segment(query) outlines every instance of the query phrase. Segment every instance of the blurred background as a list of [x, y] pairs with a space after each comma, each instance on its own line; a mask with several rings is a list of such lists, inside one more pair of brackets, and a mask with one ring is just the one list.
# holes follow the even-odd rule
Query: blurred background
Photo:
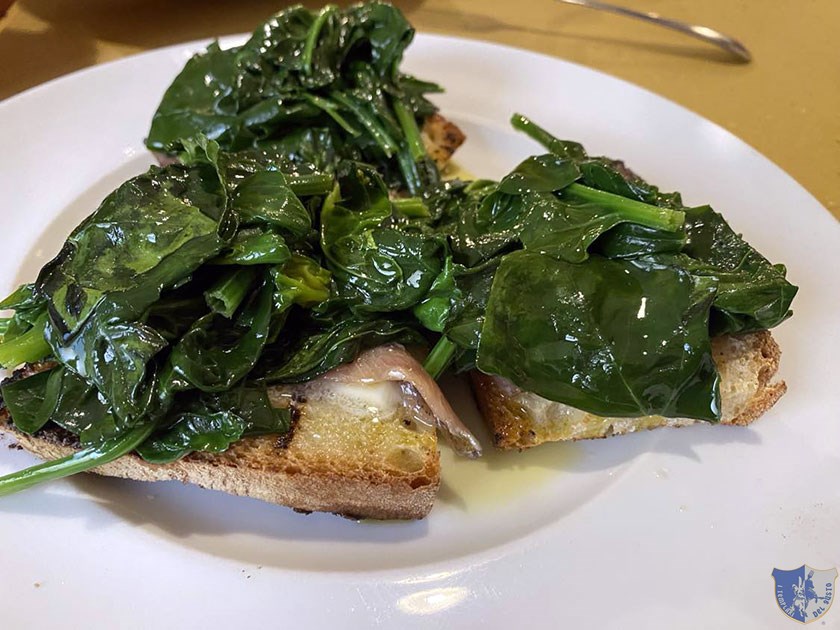
[[[546, 0], [396, 0], [417, 30], [498, 42], [549, 54], [612, 74], [652, 90], [695, 111], [735, 133], [790, 173], [836, 216], [840, 217], [840, 55], [837, 51], [836, 28], [840, 21], [840, 0], [618, 0], [626, 6], [716, 28], [741, 40], [753, 52], [752, 64], [733, 63], [722, 51], [685, 36], [637, 21]], [[150, 49], [192, 40], [249, 31], [267, 16], [289, 4], [275, 0], [17, 0], [0, 0], [0, 9], [9, 8], [0, 21], [0, 100], [74, 70]], [[303, 2], [316, 8], [324, 2]]]

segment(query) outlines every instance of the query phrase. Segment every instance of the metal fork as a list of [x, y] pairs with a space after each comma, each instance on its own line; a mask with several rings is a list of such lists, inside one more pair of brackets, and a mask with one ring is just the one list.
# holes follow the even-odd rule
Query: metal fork
[[604, 11], [639, 19], [671, 29], [697, 38], [717, 46], [728, 52], [744, 63], [750, 62], [752, 57], [749, 51], [741, 42], [714, 29], [705, 26], [692, 24], [663, 17], [654, 12], [643, 12], [594, 0], [558, 0], [565, 3]]

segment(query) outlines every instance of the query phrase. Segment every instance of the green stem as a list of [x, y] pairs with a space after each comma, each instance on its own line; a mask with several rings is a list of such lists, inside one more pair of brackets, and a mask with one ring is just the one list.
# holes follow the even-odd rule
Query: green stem
[[551, 143], [557, 139], [557, 138], [522, 114], [514, 113], [511, 118], [510, 122], [513, 128], [526, 134], [540, 144], [548, 148]]
[[83, 449], [70, 456], [44, 463], [7, 475], [0, 478], [0, 496], [12, 494], [26, 489], [38, 484], [70, 476], [110, 462], [132, 451], [146, 440], [151, 435], [156, 425], [153, 421], [145, 425], [133, 429], [121, 436], [105, 441], [102, 445]]
[[452, 361], [458, 346], [443, 334], [426, 358], [423, 365], [424, 369], [435, 379], [439, 378]]
[[362, 133], [351, 125], [341, 114], [338, 107], [330, 100], [314, 95], [307, 93], [303, 93], [303, 98], [329, 115], [333, 120], [353, 137], [357, 137]]
[[218, 281], [205, 292], [205, 298], [208, 305], [211, 309], [229, 319], [238, 308], [251, 288], [259, 272], [256, 267], [242, 267], [226, 271]]
[[410, 218], [427, 218], [431, 216], [429, 209], [419, 197], [409, 197], [403, 198], [392, 199], [391, 202], [398, 214]]
[[399, 151], [399, 147], [396, 142], [392, 139], [385, 129], [381, 127], [377, 121], [364, 110], [364, 108], [351, 98], [337, 91], [330, 94], [331, 98], [352, 112], [371, 135], [376, 143], [380, 147], [387, 157], [391, 158]]
[[579, 184], [574, 183], [563, 189], [563, 195], [569, 195], [577, 199], [594, 203], [605, 209], [617, 212], [628, 221], [652, 228], [672, 232], [677, 230], [683, 225], [685, 218], [685, 212], [655, 206]]
[[292, 176], [287, 174], [286, 183], [295, 195], [300, 196], [326, 195], [332, 191], [335, 183], [333, 176], [326, 174], [315, 173], [317, 174], [299, 175]]
[[416, 194], [422, 191], [423, 186], [417, 166], [417, 162], [412, 158], [407, 147], [399, 152], [397, 156], [399, 165], [408, 189], [411, 194]]
[[302, 55], [303, 65], [303, 70], [306, 75], [311, 74], [312, 56], [320, 33], [327, 19], [336, 12], [337, 8], [335, 5], [326, 5], [321, 9], [312, 26], [309, 30]]
[[524, 133], [544, 147], [550, 152], [560, 157], [576, 159], [582, 159], [586, 157], [586, 153], [582, 145], [576, 142], [560, 140], [549, 132], [539, 126], [523, 115], [516, 113], [512, 115], [510, 122], [513, 128]]
[[426, 150], [414, 114], [402, 101], [395, 99], [393, 103], [395, 114], [404, 134], [406, 140], [412, 157], [415, 161], [423, 159], [427, 156]]
[[402, 101], [395, 99], [393, 103], [394, 112], [403, 132], [405, 143], [398, 156], [398, 161], [409, 191], [413, 194], [419, 193], [423, 186], [423, 181], [418, 170], [418, 162], [428, 158], [414, 114]]
[[243, 265], [284, 264], [289, 258], [290, 252], [282, 236], [273, 232], [266, 232], [247, 237], [240, 241], [234, 241], [231, 247], [232, 251], [222, 256], [212, 259], [209, 263], [215, 265]]
[[51, 349], [45, 338], [45, 329], [47, 321], [47, 314], [40, 317], [27, 332], [10, 340], [0, 343], [0, 366], [9, 369], [21, 364], [38, 361], [51, 354]]

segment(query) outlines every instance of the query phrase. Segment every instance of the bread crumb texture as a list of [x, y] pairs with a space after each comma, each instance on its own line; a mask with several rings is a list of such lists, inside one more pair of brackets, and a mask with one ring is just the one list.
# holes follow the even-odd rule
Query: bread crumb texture
[[[619, 418], [601, 417], [522, 391], [506, 379], [473, 372], [473, 386], [479, 406], [488, 424], [496, 446], [505, 449], [518, 449], [529, 448], [545, 442], [601, 438], [665, 426], [678, 427], [696, 423], [692, 419], [651, 416], [636, 418]], [[771, 382], [778, 369], [781, 352], [768, 330], [737, 336], [726, 336], [712, 339], [712, 354], [720, 374], [720, 386], [722, 405], [722, 425], [748, 425], [773, 406], [786, 390], [784, 381]]]
[[[317, 380], [301, 389], [274, 388], [271, 401], [278, 406], [291, 406], [296, 420], [291, 437], [270, 435], [242, 439], [223, 453], [194, 453], [170, 464], [161, 465], [151, 464], [134, 455], [126, 456], [93, 470], [98, 474], [144, 481], [178, 480], [207, 488], [281, 504], [303, 512], [326, 511], [356, 518], [404, 519], [423, 518], [431, 508], [440, 483], [439, 456], [435, 431], [416, 416], [411, 406], [405, 404], [398, 383], [371, 385], [393, 389], [384, 396], [378, 391], [377, 401], [385, 403], [374, 407], [365, 386], [338, 389], [329, 383]], [[46, 460], [73, 453], [77, 445], [59, 430], [44, 430], [32, 436], [16, 431], [5, 414], [0, 429], [13, 433], [21, 446]]]

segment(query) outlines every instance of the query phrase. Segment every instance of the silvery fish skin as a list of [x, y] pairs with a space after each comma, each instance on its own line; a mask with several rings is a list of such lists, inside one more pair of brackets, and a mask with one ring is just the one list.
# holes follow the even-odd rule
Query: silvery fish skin
[[410, 398], [420, 398], [414, 406], [419, 417], [428, 416], [423, 407], [427, 407], [433, 418], [435, 426], [442, 431], [458, 454], [472, 458], [478, 458], [482, 452], [480, 443], [459, 418], [443, 394], [435, 380], [430, 376], [418, 361], [414, 358], [400, 344], [387, 344], [366, 351], [357, 357], [354, 362], [340, 366], [321, 376], [322, 379], [343, 383], [373, 383], [387, 381], [403, 383], [403, 391]]

